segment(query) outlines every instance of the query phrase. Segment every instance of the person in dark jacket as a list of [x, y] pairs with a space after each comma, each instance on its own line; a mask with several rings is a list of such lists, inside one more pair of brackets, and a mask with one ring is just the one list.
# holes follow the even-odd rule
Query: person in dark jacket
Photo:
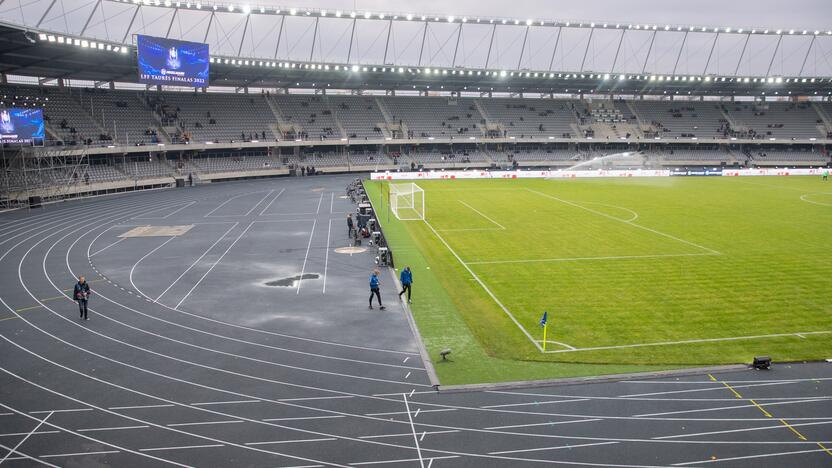
[[84, 320], [88, 320], [88, 310], [87, 305], [89, 297], [91, 293], [90, 287], [86, 281], [84, 276], [79, 276], [78, 281], [74, 287], [74, 299], [78, 302], [80, 314], [80, 318]]
[[402, 286], [402, 290], [399, 294], [400, 299], [405, 292], [407, 292], [407, 301], [409, 305], [411, 302], [411, 286], [413, 281], [411, 269], [407, 266], [401, 271], [400, 276], [400, 281]]
[[377, 299], [379, 304], [379, 309], [384, 310], [385, 308], [382, 304], [381, 298], [380, 294], [379, 281], [378, 275], [380, 274], [379, 270], [375, 269], [372, 273], [369, 280], [370, 290], [369, 305], [369, 309], [373, 309], [372, 304], [374, 294]]
[[349, 239], [353, 237], [354, 225], [354, 223], [351, 212], [347, 216], [348, 235]]

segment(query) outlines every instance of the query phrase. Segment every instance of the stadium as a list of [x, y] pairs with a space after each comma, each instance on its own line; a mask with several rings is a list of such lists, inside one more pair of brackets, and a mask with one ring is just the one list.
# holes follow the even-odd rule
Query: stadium
[[0, 466], [493, 467], [832, 466], [832, 264], [828, 242], [832, 237], [832, 8], [823, 1], [664, 4], [653, 1], [387, 2], [319, 0], [294, 4], [158, 0], [0, 0]]

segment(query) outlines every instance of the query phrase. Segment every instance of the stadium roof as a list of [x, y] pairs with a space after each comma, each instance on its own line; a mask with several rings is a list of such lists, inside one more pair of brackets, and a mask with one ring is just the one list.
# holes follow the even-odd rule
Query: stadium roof
[[[832, 48], [832, 29], [780, 29], [737, 26], [578, 21], [544, 18], [479, 17], [356, 10], [334, 10], [166, 0], [37, 0], [0, 10], [4, 53], [0, 65], [4, 73], [101, 81], [136, 81], [134, 44], [136, 33], [209, 43], [212, 57], [212, 85], [241, 86], [494, 92], [731, 95], [829, 95], [832, 70], [826, 51]], [[106, 53], [104, 64], [97, 53]]]

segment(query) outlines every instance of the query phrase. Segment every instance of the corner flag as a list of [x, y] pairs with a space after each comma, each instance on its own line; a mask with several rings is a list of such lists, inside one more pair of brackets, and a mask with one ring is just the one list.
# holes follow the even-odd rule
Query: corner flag
[[544, 310], [544, 313], [542, 317], [539, 322], [539, 325], [544, 328], [543, 337], [543, 343], [542, 347], [544, 352], [546, 351], [547, 340], [548, 320], [548, 312]]

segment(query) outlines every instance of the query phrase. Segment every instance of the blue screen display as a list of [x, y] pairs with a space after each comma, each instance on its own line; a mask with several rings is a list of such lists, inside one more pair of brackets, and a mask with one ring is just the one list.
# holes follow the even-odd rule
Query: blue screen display
[[200, 87], [208, 87], [209, 79], [209, 48], [207, 44], [188, 42], [141, 35], [137, 35], [139, 81], [148, 84]]
[[42, 109], [34, 109], [7, 108], [9, 109], [0, 109], [0, 137], [3, 143], [13, 143], [30, 144], [38, 140], [44, 140], [45, 132]]

